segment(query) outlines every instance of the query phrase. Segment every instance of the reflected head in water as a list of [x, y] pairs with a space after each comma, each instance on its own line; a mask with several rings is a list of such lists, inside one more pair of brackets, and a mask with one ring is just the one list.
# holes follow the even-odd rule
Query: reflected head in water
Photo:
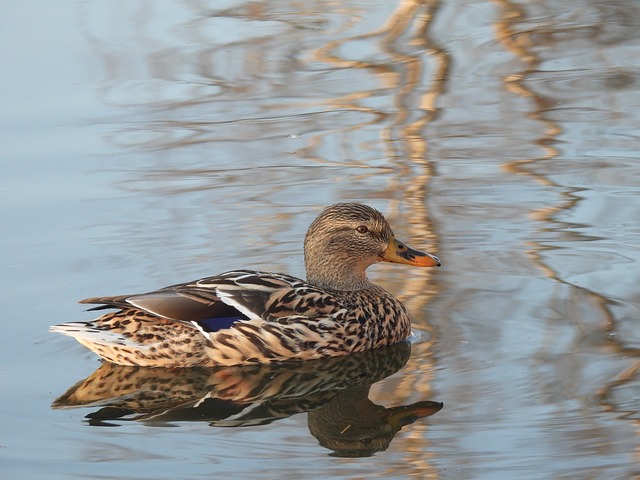
[[386, 450], [398, 431], [419, 419], [435, 414], [443, 408], [443, 402], [422, 401], [407, 405], [389, 408], [373, 403], [368, 397], [370, 385], [363, 385], [338, 393], [330, 403], [308, 413], [308, 424], [310, 432], [317, 438], [322, 446], [333, 451], [333, 456], [348, 457], [365, 457]]

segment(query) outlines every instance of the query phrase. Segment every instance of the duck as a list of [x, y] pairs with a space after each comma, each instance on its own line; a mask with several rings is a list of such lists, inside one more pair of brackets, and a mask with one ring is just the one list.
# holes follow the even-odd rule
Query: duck
[[336, 357], [379, 348], [404, 341], [411, 335], [411, 321], [406, 308], [397, 298], [369, 280], [365, 270], [374, 263], [385, 262], [422, 267], [441, 266], [437, 256], [411, 248], [397, 239], [382, 213], [368, 205], [357, 203], [338, 203], [325, 208], [310, 225], [304, 240], [305, 280], [286, 274], [252, 270], [235, 270], [141, 294], [97, 297], [80, 300], [81, 304], [95, 305], [90, 311], [113, 310], [92, 321], [64, 323], [50, 327], [50, 331], [70, 336], [108, 362], [130, 366], [175, 368], [245, 365]]

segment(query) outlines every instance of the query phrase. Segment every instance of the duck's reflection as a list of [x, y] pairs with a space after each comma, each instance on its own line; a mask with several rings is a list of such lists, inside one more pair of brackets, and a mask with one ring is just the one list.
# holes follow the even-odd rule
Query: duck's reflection
[[439, 411], [443, 403], [428, 401], [390, 408], [374, 404], [368, 397], [371, 385], [391, 375], [404, 366], [410, 356], [410, 343], [401, 343], [390, 347], [345, 357], [298, 363], [242, 367], [170, 369], [117, 366], [106, 362], [86, 379], [77, 383], [53, 403], [53, 408], [100, 407], [86, 416], [91, 425], [116, 425], [115, 421], [141, 421], [157, 424], [180, 421], [207, 421], [213, 426], [247, 426], [264, 424], [302, 412], [308, 412], [309, 429], [322, 445], [340, 456], [367, 456], [386, 449], [395, 435], [402, 427]]

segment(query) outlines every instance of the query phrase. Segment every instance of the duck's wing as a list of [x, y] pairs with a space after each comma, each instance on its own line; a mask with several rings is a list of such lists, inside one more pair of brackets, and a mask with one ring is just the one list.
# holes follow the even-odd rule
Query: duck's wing
[[144, 294], [89, 298], [79, 302], [86, 304], [98, 304], [90, 310], [112, 308], [141, 310], [156, 316], [172, 320], [197, 323], [209, 332], [228, 327], [236, 321], [242, 319], [259, 319], [270, 321], [292, 316], [325, 316], [333, 313], [341, 307], [330, 294], [310, 285], [298, 278], [282, 274], [244, 270], [228, 272], [188, 283], [175, 285]]
[[261, 319], [267, 321], [280, 321], [292, 317], [306, 317], [311, 318], [331, 316], [344, 308], [331, 293], [311, 285], [300, 279], [289, 275], [249, 271], [239, 271], [203, 279], [183, 286], [178, 286], [175, 291], [182, 295], [202, 301], [209, 301], [214, 298], [235, 309], [250, 319]]
[[160, 317], [172, 320], [189, 321], [196, 321], [224, 314], [228, 306], [219, 300], [211, 300], [207, 302], [203, 302], [181, 295], [175, 291], [165, 289], [142, 294], [87, 298], [78, 302], [84, 304], [97, 304], [90, 311], [116, 308], [123, 309], [137, 309], [151, 314]]

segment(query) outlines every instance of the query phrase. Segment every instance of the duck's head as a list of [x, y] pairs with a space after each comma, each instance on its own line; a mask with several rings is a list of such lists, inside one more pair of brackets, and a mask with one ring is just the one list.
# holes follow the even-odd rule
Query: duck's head
[[308, 283], [332, 290], [359, 290], [370, 285], [366, 277], [365, 270], [372, 264], [383, 261], [424, 267], [441, 265], [437, 257], [412, 249], [396, 239], [391, 228], [381, 213], [367, 205], [352, 203], [342, 203], [327, 207], [312, 223], [306, 235], [304, 249]]

